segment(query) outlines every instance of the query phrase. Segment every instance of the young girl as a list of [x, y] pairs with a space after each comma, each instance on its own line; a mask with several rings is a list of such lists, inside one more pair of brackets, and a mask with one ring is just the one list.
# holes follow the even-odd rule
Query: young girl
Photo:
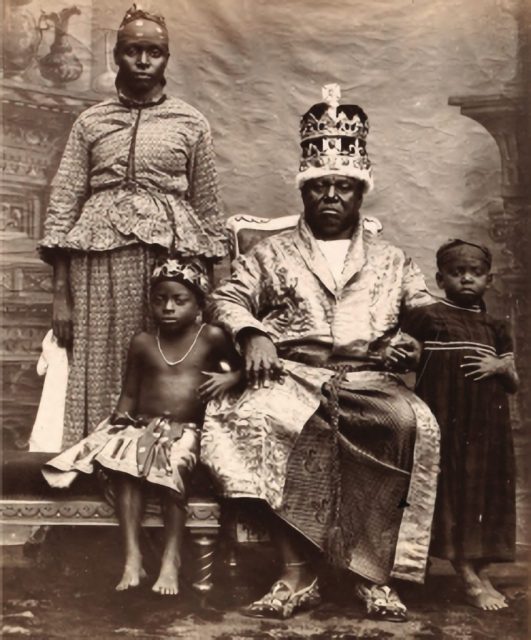
[[162, 594], [178, 594], [178, 571], [180, 563], [180, 547], [185, 524], [186, 481], [197, 460], [200, 427], [203, 420], [205, 401], [224, 393], [238, 381], [239, 372], [213, 373], [223, 359], [233, 365], [237, 360], [222, 329], [202, 323], [202, 306], [208, 287], [206, 272], [200, 262], [170, 259], [156, 268], [153, 274], [151, 293], [151, 310], [157, 329], [155, 334], [140, 332], [131, 340], [124, 384], [115, 413], [86, 438], [50, 461], [42, 471], [51, 486], [67, 487], [79, 472], [92, 473], [97, 463], [111, 472], [116, 496], [116, 508], [125, 546], [125, 565], [122, 578], [115, 589], [122, 590], [137, 586], [146, 575], [143, 568], [139, 539], [146, 487], [156, 487], [160, 497], [165, 530], [165, 543], [160, 574], [152, 590]]
[[441, 471], [434, 524], [433, 555], [451, 560], [464, 585], [467, 601], [481, 609], [492, 610], [508, 607], [506, 599], [491, 583], [487, 574], [488, 563], [513, 561], [515, 545], [515, 480], [513, 447], [507, 394], [517, 391], [518, 378], [515, 370], [511, 339], [504, 323], [494, 319], [485, 310], [483, 295], [491, 282], [491, 254], [485, 247], [460, 240], [452, 240], [437, 251], [437, 282], [447, 298], [433, 305], [412, 310], [405, 318], [402, 329], [425, 344], [417, 375], [416, 393], [429, 405], [441, 428]]

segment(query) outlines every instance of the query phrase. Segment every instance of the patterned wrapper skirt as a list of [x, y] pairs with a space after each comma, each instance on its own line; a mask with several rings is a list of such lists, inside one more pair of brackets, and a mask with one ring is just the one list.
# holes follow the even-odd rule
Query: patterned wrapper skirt
[[186, 478], [195, 467], [199, 452], [199, 430], [196, 424], [177, 422], [165, 416], [112, 425], [109, 419], [102, 421], [90, 435], [49, 461], [42, 470], [43, 475], [51, 486], [59, 488], [68, 487], [80, 473], [92, 473], [98, 466], [106, 470], [122, 472], [138, 478], [143, 478], [149, 483], [174, 490], [183, 500], [186, 496]]
[[70, 357], [62, 448], [73, 445], [87, 435], [107, 416], [114, 410], [120, 394], [128, 349], [131, 338], [137, 333], [149, 328], [149, 282], [159, 249], [145, 245], [135, 245], [109, 251], [88, 253], [72, 252], [70, 262], [70, 278], [73, 303], [73, 351]]

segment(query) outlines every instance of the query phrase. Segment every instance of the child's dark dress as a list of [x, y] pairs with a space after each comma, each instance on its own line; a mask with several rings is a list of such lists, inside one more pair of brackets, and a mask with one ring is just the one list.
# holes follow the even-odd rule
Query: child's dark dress
[[505, 324], [494, 319], [484, 311], [460, 308], [444, 301], [429, 306], [413, 309], [404, 319], [403, 330], [425, 344], [417, 376], [416, 393], [429, 405], [441, 428], [441, 470], [434, 523], [433, 543], [431, 553], [435, 556], [452, 560], [457, 557], [469, 560], [510, 561], [514, 559], [515, 537], [515, 478], [513, 444], [507, 395], [499, 376], [477, 381], [463, 375], [467, 370], [460, 367], [465, 361], [463, 356], [488, 353], [512, 358], [512, 342]]

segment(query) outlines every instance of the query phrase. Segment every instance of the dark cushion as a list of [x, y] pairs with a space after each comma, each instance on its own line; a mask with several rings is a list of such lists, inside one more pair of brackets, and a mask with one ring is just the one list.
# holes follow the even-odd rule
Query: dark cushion
[[[2, 462], [2, 493], [4, 498], [11, 499], [19, 498], [62, 499], [88, 498], [97, 499], [102, 499], [102, 490], [96, 474], [88, 474], [80, 473], [70, 487], [66, 489], [51, 488], [42, 475], [41, 470], [44, 464], [57, 454], [13, 451], [4, 451]], [[205, 466], [200, 464], [194, 472], [190, 481], [189, 496], [193, 499], [202, 498], [210, 500], [216, 500], [215, 493], [210, 475]]]
[[58, 489], [50, 487], [42, 475], [41, 470], [44, 464], [56, 454], [13, 451], [4, 451], [2, 463], [2, 493], [5, 498], [26, 497], [44, 498], [87, 497], [100, 498], [101, 492], [97, 479], [95, 475], [80, 474], [68, 489]]

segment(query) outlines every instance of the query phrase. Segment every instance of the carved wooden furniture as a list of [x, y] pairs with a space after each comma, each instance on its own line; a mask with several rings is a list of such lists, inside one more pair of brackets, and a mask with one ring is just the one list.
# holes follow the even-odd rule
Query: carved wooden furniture
[[[95, 475], [80, 475], [69, 489], [53, 489], [45, 481], [40, 471], [43, 464], [54, 455], [48, 453], [4, 452], [2, 464], [2, 498], [0, 502], [0, 525], [26, 527], [28, 535], [32, 527], [42, 527], [62, 525], [89, 526], [114, 526], [118, 524], [112, 506], [102, 499], [102, 490]], [[206, 470], [199, 467], [191, 483], [186, 527], [195, 550], [193, 571], [194, 575], [193, 585], [196, 590], [206, 593], [212, 586], [212, 567], [216, 540], [219, 529], [220, 509], [218, 502], [213, 498], [213, 490]], [[143, 526], [152, 527], [162, 526], [161, 516], [150, 512], [144, 519]]]

